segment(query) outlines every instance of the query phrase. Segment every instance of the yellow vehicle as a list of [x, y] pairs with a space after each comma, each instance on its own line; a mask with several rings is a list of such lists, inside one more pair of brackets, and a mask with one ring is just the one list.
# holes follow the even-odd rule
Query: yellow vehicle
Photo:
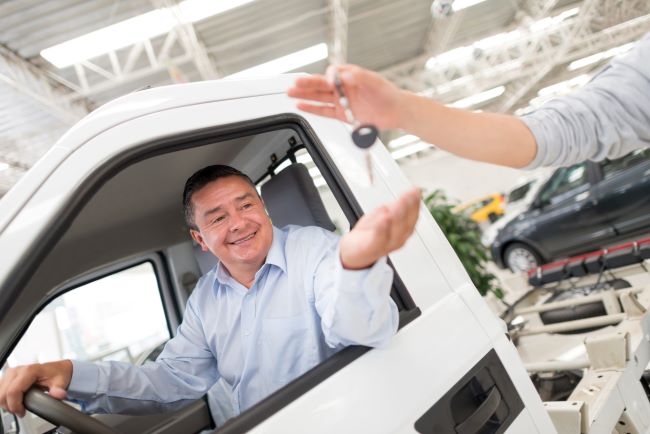
[[495, 221], [504, 214], [503, 204], [504, 198], [502, 194], [498, 193], [495, 193], [457, 206], [452, 210], [457, 213], [463, 213], [479, 224], [486, 221], [493, 222]]

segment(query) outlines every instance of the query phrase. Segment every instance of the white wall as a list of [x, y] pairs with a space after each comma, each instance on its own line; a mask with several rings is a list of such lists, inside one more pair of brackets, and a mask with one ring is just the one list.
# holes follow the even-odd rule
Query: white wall
[[467, 160], [453, 155], [441, 150], [435, 149], [420, 157], [413, 156], [400, 159], [398, 163], [406, 175], [413, 184], [423, 189], [426, 194], [436, 189], [442, 189], [450, 199], [456, 199], [459, 203], [497, 192], [506, 192], [516, 184], [517, 180], [526, 175], [526, 171], [503, 167], [490, 164]]

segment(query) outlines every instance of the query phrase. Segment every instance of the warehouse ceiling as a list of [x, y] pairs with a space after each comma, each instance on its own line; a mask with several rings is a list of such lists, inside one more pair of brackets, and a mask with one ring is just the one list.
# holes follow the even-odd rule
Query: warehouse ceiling
[[[402, 0], [11, 0], [0, 3], [0, 195], [4, 194], [69, 127], [94, 108], [118, 96], [148, 86], [223, 77], [244, 72], [256, 66], [302, 50], [310, 51], [313, 63], [283, 70], [323, 72], [329, 62], [351, 62], [380, 72], [401, 86], [458, 107], [520, 113], [548, 98], [581, 85], [616, 53], [624, 51], [650, 29], [650, 0], [456, 0], [452, 9], [446, 0]], [[97, 39], [72, 49], [74, 56], [89, 53], [85, 58], [53, 58], [58, 46], [79, 37], [82, 43], [99, 30], [112, 25], [142, 24], [155, 13], [159, 24], [145, 39], [133, 41], [121, 37], [132, 33], [125, 26], [112, 39], [124, 39], [120, 47], [102, 50]]]

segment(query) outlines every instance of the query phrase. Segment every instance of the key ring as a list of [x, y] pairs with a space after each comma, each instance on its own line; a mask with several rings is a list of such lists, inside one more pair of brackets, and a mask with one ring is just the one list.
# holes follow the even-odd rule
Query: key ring
[[343, 109], [348, 122], [354, 126], [352, 134], [352, 139], [356, 146], [363, 149], [366, 149], [370, 147], [375, 143], [379, 133], [378, 128], [372, 124], [361, 124], [356, 120], [350, 107], [349, 102], [344, 92], [343, 85], [338, 72], [335, 72], [334, 79], [334, 84], [338, 94], [339, 94], [339, 102]]

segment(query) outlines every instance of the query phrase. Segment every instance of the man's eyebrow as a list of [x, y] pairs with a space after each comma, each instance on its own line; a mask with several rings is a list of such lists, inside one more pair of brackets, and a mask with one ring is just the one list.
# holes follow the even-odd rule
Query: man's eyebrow
[[221, 210], [223, 208], [220, 206], [218, 206], [208, 210], [204, 213], [204, 217], [206, 217], [217, 212]]
[[238, 202], [242, 201], [243, 200], [248, 198], [252, 198], [254, 197], [252, 193], [248, 192], [244, 194], [235, 198], [235, 201]]
[[[254, 197], [252, 193], [248, 192], [242, 195], [235, 198], [234, 201], [236, 202], [240, 202], [248, 198], [252, 198]], [[204, 213], [204, 217], [206, 217], [210, 215], [220, 211], [222, 208], [222, 206], [218, 206], [208, 210]]]

